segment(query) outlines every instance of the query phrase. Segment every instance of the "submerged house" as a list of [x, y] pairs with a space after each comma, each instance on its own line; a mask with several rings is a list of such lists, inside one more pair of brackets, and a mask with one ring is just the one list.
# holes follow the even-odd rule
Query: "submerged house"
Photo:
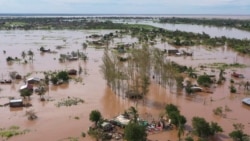
[[77, 75], [77, 70], [73, 69], [70, 69], [68, 72], [69, 75]]
[[21, 99], [12, 99], [12, 101], [11, 99], [9, 103], [10, 107], [22, 107], [23, 105], [23, 100]]
[[39, 83], [41, 79], [36, 77], [32, 77], [28, 79], [27, 78], [27, 83], [30, 84], [38, 84]]
[[33, 86], [30, 84], [26, 84], [22, 86], [21, 86], [19, 90], [21, 91], [27, 89], [31, 91], [33, 91]]
[[243, 103], [250, 106], [250, 98], [244, 98], [243, 100], [242, 98], [242, 103]]
[[129, 124], [130, 120], [131, 119], [126, 118], [124, 115], [120, 115], [116, 117], [113, 119], [113, 120], [119, 124], [119, 125], [123, 127]]

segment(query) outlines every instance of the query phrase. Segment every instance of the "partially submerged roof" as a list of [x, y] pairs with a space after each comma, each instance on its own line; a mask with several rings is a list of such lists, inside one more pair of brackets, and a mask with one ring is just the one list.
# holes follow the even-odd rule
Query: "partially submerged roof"
[[242, 99], [242, 102], [248, 105], [250, 105], [250, 98], [246, 98]]
[[32, 78], [28, 78], [27, 81], [40, 81], [40, 78], [34, 77], [30, 77]]
[[12, 99], [11, 98], [10, 103], [15, 103], [22, 102], [24, 100], [20, 99]]
[[33, 86], [28, 84], [24, 84], [26, 85], [22, 85], [20, 88], [20, 90], [29, 89], [33, 89]]
[[119, 122], [124, 125], [129, 125], [127, 124], [131, 121], [130, 120], [126, 118], [122, 115], [118, 115], [120, 116], [117, 116], [114, 120]]

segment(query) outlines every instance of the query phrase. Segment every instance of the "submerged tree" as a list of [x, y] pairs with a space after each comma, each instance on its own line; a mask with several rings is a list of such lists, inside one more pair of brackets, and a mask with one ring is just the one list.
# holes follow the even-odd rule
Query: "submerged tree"
[[27, 89], [22, 89], [24, 90], [20, 90], [20, 97], [21, 95], [24, 99], [26, 97], [31, 98], [29, 97], [33, 94], [33, 90]]
[[34, 55], [33, 51], [29, 50], [28, 53], [29, 57], [30, 55], [30, 60], [32, 60], [32, 63], [33, 61], [34, 57], [33, 59]]
[[129, 123], [125, 128], [124, 133], [124, 138], [128, 141], [144, 141], [148, 140], [145, 138], [147, 138], [146, 129], [144, 126], [137, 124], [139, 123], [134, 123], [133, 122]]
[[239, 123], [235, 124], [233, 124], [234, 128], [234, 131], [230, 132], [229, 135], [229, 136], [235, 140], [236, 141], [250, 141], [250, 136], [246, 134], [243, 132], [244, 126], [243, 124]]
[[223, 132], [223, 130], [217, 123], [213, 122], [212, 122], [209, 124], [204, 118], [198, 117], [194, 117], [192, 120], [192, 125], [196, 134], [200, 137], [206, 138], [212, 136], [213, 136], [217, 133], [219, 132]]
[[96, 126], [98, 122], [102, 117], [101, 113], [97, 110], [93, 110], [93, 112], [92, 110], [89, 116], [89, 120], [93, 122], [95, 122], [95, 124]]

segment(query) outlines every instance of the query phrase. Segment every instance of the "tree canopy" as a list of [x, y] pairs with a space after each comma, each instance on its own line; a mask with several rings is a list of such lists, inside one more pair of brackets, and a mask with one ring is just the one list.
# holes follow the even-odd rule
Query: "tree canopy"
[[98, 110], [95, 110], [91, 111], [91, 112], [89, 116], [89, 120], [93, 122], [95, 122], [95, 124], [97, 124], [99, 120], [100, 120], [102, 116], [100, 112]]
[[198, 117], [194, 117], [192, 120], [192, 125], [194, 129], [194, 131], [199, 137], [203, 137], [206, 138], [212, 136], [213, 136], [217, 133], [219, 132], [223, 132], [223, 130], [217, 123], [213, 122], [212, 122], [209, 124], [204, 118]]
[[134, 123], [133, 122], [129, 123], [125, 128], [124, 133], [124, 138], [128, 141], [146, 141], [146, 138], [147, 136], [145, 127], [138, 124], [139, 123]]

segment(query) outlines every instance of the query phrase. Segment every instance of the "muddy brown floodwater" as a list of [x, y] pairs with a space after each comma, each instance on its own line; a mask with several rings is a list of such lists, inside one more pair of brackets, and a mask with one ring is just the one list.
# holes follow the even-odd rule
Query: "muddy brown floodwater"
[[[93, 110], [98, 109], [102, 114], [104, 118], [110, 119], [117, 115], [122, 113], [131, 106], [137, 107], [140, 115], [149, 120], [158, 119], [160, 114], [164, 113], [164, 106], [169, 103], [177, 104], [181, 112], [187, 119], [187, 128], [191, 127], [191, 119], [195, 116], [203, 117], [208, 121], [218, 122], [223, 128], [224, 132], [216, 136], [214, 140], [230, 141], [228, 133], [232, 131], [234, 123], [241, 123], [245, 125], [245, 133], [250, 134], [250, 107], [242, 104], [241, 100], [246, 97], [250, 97], [249, 92], [237, 87], [238, 94], [230, 94], [229, 87], [231, 78], [230, 74], [234, 71], [244, 74], [245, 79], [235, 79], [235, 82], [245, 81], [250, 80], [250, 58], [236, 53], [225, 47], [210, 49], [201, 46], [189, 47], [188, 50], [194, 52], [193, 57], [173, 56], [167, 56], [166, 58], [187, 66], [197, 67], [205, 64], [218, 62], [225, 63], [238, 63], [245, 64], [247, 68], [241, 68], [227, 69], [225, 75], [227, 79], [224, 85], [215, 85], [212, 94], [202, 93], [198, 93], [188, 96], [184, 93], [177, 93], [166, 88], [161, 87], [153, 80], [150, 86], [150, 90], [147, 96], [143, 102], [136, 103], [114, 93], [107, 87], [100, 70], [101, 60], [103, 53], [103, 49], [87, 48], [86, 52], [89, 59], [85, 62], [80, 60], [71, 62], [59, 63], [58, 59], [60, 54], [78, 50], [82, 51], [82, 43], [86, 41], [86, 37], [94, 33], [103, 34], [111, 32], [107, 30], [84, 30], [74, 31], [70, 30], [32, 31], [24, 31], [17, 30], [13, 31], [0, 31], [0, 44], [1, 48], [0, 57], [0, 79], [8, 79], [10, 71], [18, 71], [22, 76], [32, 72], [31, 76], [43, 78], [42, 71], [76, 69], [80, 66], [83, 68], [84, 72], [81, 76], [84, 82], [78, 83], [72, 80], [67, 84], [56, 86], [51, 85], [45, 97], [53, 100], [51, 101], [41, 102], [38, 95], [32, 94], [30, 101], [33, 106], [29, 108], [18, 108], [0, 107], [0, 128], [7, 128], [13, 125], [19, 126], [22, 129], [29, 129], [30, 132], [10, 138], [9, 141], [43, 141], [45, 140], [58, 141], [66, 140], [70, 137], [77, 137], [81, 140], [95, 140], [90, 137], [81, 137], [82, 132], [86, 133], [88, 129], [92, 124], [89, 120], [89, 113]], [[0, 84], [0, 105], [8, 102], [8, 97], [20, 97], [18, 90], [25, 83], [22, 81], [15, 81], [11, 84]], [[25, 64], [16, 62], [12, 64], [7, 64], [5, 59], [9, 56], [21, 58], [21, 52], [31, 50], [34, 52], [34, 62]], [[165, 141], [170, 140], [177, 141], [177, 132], [172, 130], [150, 135], [147, 137], [152, 140]], [[69, 97], [77, 97], [83, 99], [85, 102], [76, 106], [66, 107], [56, 107], [55, 104], [62, 99]], [[218, 117], [213, 114], [213, 110], [219, 106], [223, 107], [228, 106], [232, 111], [226, 113], [226, 118]], [[32, 109], [36, 112], [38, 119], [30, 122], [25, 115], [25, 111]], [[115, 39], [110, 46], [114, 46], [117, 42], [136, 42], [136, 39], [125, 36], [123, 39]], [[59, 52], [56, 54], [40, 54], [39, 49], [41, 46]], [[156, 47], [163, 48], [173, 48], [168, 44], [157, 44]], [[208, 67], [204, 70], [210, 74], [218, 74], [218, 70], [212, 71]], [[55, 49], [59, 45], [66, 47], [59, 50]], [[181, 48], [180, 49], [187, 50], [187, 48]], [[6, 54], [2, 53], [5, 49]], [[79, 119], [74, 118], [79, 116]]]

